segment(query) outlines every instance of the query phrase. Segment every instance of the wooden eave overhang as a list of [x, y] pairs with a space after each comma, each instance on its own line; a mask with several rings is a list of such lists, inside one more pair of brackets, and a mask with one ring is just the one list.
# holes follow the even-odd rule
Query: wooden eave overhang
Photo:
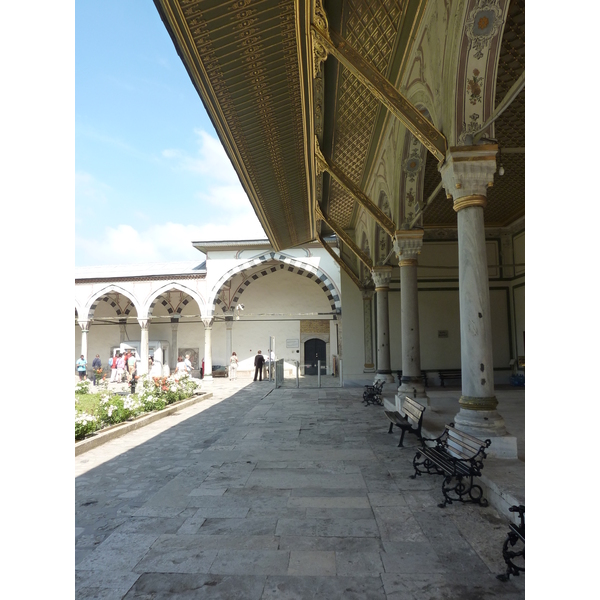
[[314, 163], [312, 156], [312, 79], [303, 69], [309, 62], [309, 46], [310, 3], [296, 0], [155, 0], [155, 4], [165, 25], [247, 194], [273, 249], [282, 250], [315, 240], [315, 200], [312, 188]]

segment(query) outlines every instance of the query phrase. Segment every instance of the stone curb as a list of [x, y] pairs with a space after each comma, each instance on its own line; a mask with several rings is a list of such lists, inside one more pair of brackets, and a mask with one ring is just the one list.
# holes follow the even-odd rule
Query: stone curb
[[107, 442], [122, 436], [129, 432], [140, 428], [174, 413], [179, 410], [213, 397], [213, 392], [203, 392], [203, 393], [167, 406], [167, 407], [159, 411], [140, 416], [133, 420], [118, 424], [102, 430], [93, 436], [75, 443], [75, 457], [82, 454]]

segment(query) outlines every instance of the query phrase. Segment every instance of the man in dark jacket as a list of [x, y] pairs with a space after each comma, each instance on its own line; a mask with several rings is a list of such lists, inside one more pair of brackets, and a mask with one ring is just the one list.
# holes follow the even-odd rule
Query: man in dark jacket
[[264, 357], [261, 353], [260, 349], [255, 357], [254, 363], [255, 369], [254, 381], [258, 380], [257, 379], [257, 375], [259, 375], [259, 381], [262, 381], [262, 376], [263, 366], [265, 361]]
[[101, 361], [99, 354], [97, 354], [93, 360], [92, 365], [94, 374], [93, 381], [93, 385], [97, 385], [98, 376], [97, 371], [99, 368], [100, 370], [102, 366]]

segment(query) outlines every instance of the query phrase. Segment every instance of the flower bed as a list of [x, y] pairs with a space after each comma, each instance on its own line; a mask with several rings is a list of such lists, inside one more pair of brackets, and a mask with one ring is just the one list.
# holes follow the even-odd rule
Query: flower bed
[[195, 395], [201, 387], [200, 383], [186, 376], [178, 378], [172, 377], [151, 377], [144, 375], [137, 378], [138, 393], [124, 395], [111, 393], [104, 389], [99, 395], [99, 401], [94, 407], [88, 402], [86, 408], [78, 408], [77, 394], [83, 394], [80, 384], [77, 384], [75, 403], [75, 439], [80, 440], [100, 429], [132, 419], [142, 414], [164, 409], [168, 405]]

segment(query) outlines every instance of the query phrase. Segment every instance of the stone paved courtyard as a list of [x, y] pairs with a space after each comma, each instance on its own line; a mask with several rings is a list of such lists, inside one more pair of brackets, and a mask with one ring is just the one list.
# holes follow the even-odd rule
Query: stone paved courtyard
[[508, 521], [495, 510], [456, 503], [440, 510], [441, 477], [431, 476], [410, 480], [416, 439], [409, 435], [404, 449], [397, 448], [398, 435], [390, 435], [380, 407], [362, 405], [362, 387], [323, 389], [275, 389], [268, 383], [216, 381], [203, 387], [214, 397], [76, 457], [76, 598], [81, 599], [295, 599], [447, 599], [476, 600], [525, 598], [525, 576], [502, 583], [495, 576], [505, 570], [501, 552]]

